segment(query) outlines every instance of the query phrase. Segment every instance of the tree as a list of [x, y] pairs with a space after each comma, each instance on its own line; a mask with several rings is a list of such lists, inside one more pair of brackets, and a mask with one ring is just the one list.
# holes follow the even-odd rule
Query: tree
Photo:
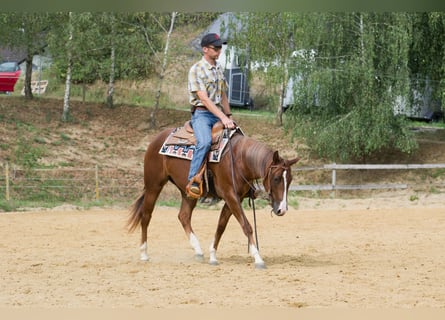
[[394, 116], [393, 106], [397, 96], [407, 96], [409, 89], [409, 70], [408, 66], [411, 31], [411, 22], [407, 13], [355, 13], [328, 12], [324, 13], [273, 13], [249, 14], [245, 21], [247, 32], [243, 40], [251, 50], [252, 60], [269, 63], [265, 78], [272, 82], [285, 84], [287, 78], [300, 79], [294, 87], [295, 106], [287, 112], [285, 127], [295, 136], [302, 137], [320, 157], [325, 157], [334, 161], [344, 161], [354, 159], [365, 161], [371, 154], [391, 148], [398, 149], [405, 152], [411, 152], [417, 147], [403, 118]]
[[[309, 42], [310, 48], [315, 48], [316, 54], [315, 62], [303, 62], [306, 71], [302, 76], [306, 79], [297, 90], [307, 94], [296, 93], [297, 107], [292, 110], [289, 123], [294, 133], [305, 137], [308, 144], [312, 146], [318, 155], [336, 161], [344, 161], [354, 159], [365, 161], [371, 154], [393, 148], [409, 153], [415, 149], [416, 145], [403, 118], [394, 116], [393, 107], [398, 96], [407, 96], [409, 91], [409, 72], [408, 65], [410, 37], [410, 21], [406, 13], [324, 13], [309, 17], [309, 26], [315, 34]], [[317, 106], [307, 104], [308, 93], [317, 97]]]
[[[282, 97], [289, 78], [288, 65], [291, 59], [292, 53], [297, 47], [297, 30], [298, 15], [294, 13], [281, 12], [275, 13], [260, 13], [238, 14], [235, 19], [244, 25], [243, 32], [235, 31], [238, 27], [236, 23], [230, 21], [227, 27], [234, 46], [247, 49], [249, 53], [249, 59], [256, 62], [268, 70], [260, 75], [272, 86], [279, 86], [280, 90], [280, 96]], [[277, 121], [280, 126], [282, 123], [282, 114], [281, 101], [279, 101], [277, 109]]]
[[[62, 81], [66, 81], [68, 64], [71, 64], [71, 82], [79, 84], [83, 84], [84, 91], [83, 96], [85, 96], [85, 85], [93, 82], [100, 78], [101, 72], [104, 68], [104, 61], [109, 58], [108, 52], [109, 44], [107, 41], [108, 31], [103, 30], [103, 21], [100, 13], [83, 12], [79, 13], [62, 13], [58, 14], [56, 23], [57, 27], [52, 28], [48, 38], [49, 46], [53, 60], [53, 68]], [[70, 47], [67, 46], [67, 39], [71, 38]], [[71, 60], [67, 59], [69, 49], [71, 51], [70, 56]]]
[[68, 35], [66, 44], [67, 60], [67, 64], [66, 79], [64, 99], [62, 118], [64, 122], [68, 121], [69, 112], [70, 106], [69, 108], [70, 92], [71, 86], [72, 64], [73, 40], [74, 27], [73, 24], [74, 21], [72, 12], [69, 12], [69, 17], [67, 25]]
[[106, 103], [109, 108], [113, 108], [114, 81], [115, 75], [116, 50], [116, 43], [115, 39], [116, 35], [116, 29], [115, 24], [116, 26], [115, 20], [114, 13], [112, 13], [111, 12], [109, 21], [110, 25], [111, 33], [110, 31], [111, 36], [110, 43], [111, 50], [110, 51], [110, 69], [109, 82], [107, 94], [107, 99]]
[[95, 37], [91, 35], [98, 30], [92, 26], [94, 21], [91, 13], [79, 13], [69, 12], [55, 14], [53, 18], [53, 25], [47, 37], [50, 50], [53, 58], [55, 69], [60, 71], [63, 75], [63, 79], [65, 83], [65, 89], [63, 102], [62, 121], [65, 122], [69, 120], [71, 91], [72, 82], [84, 82], [90, 68], [95, 70], [94, 66], [88, 62], [92, 60], [87, 59], [88, 53], [87, 47], [90, 46]]
[[177, 12], [172, 12], [171, 16], [170, 27], [166, 32], [166, 36], [164, 52], [163, 57], [162, 64], [159, 76], [159, 80], [158, 87], [155, 98], [155, 104], [154, 108], [150, 114], [150, 128], [156, 128], [156, 114], [159, 108], [160, 99], [162, 86], [164, 78], [168, 60], [169, 46], [170, 37], [173, 30], [175, 19], [177, 15]]
[[2, 43], [11, 48], [18, 50], [23, 50], [25, 54], [26, 71], [25, 78], [25, 96], [28, 100], [33, 98], [31, 87], [32, 75], [32, 64], [34, 55], [42, 53], [46, 46], [46, 35], [51, 25], [51, 14], [47, 13], [38, 13], [14, 12], [12, 13], [4, 13], [0, 14], [0, 39]]
[[[97, 81], [103, 81], [108, 83], [106, 94], [107, 105], [112, 106], [114, 102], [112, 98], [114, 94], [114, 81], [121, 79], [140, 79], [148, 77], [153, 71], [157, 63], [152, 57], [161, 47], [160, 35], [161, 29], [156, 21], [151, 17], [155, 14], [138, 12], [132, 13], [84, 12], [75, 14], [75, 18], [73, 22], [73, 30], [74, 34], [72, 46], [72, 83], [83, 84], [84, 92], [87, 84]], [[53, 56], [53, 69], [63, 82], [66, 78], [67, 62], [66, 55], [67, 14], [60, 14], [62, 18], [59, 22], [59, 27], [52, 30], [50, 41], [50, 49]]]
[[441, 12], [421, 12], [410, 14], [413, 29], [410, 50], [410, 56], [409, 65], [412, 79], [417, 79], [417, 82], [412, 84], [418, 90], [423, 91], [425, 87], [430, 86], [432, 90], [434, 98], [445, 102], [445, 13]]

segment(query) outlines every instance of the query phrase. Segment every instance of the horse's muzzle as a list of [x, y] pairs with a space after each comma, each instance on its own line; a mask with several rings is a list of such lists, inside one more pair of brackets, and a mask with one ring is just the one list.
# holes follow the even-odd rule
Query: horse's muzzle
[[279, 203], [273, 203], [272, 210], [275, 215], [280, 216], [284, 216], [288, 209], [287, 206], [287, 204], [283, 201]]

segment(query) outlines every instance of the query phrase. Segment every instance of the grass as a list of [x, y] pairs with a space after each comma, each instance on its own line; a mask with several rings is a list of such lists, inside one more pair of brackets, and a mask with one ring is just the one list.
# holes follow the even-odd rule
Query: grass
[[445, 129], [445, 123], [444, 121], [440, 122], [428, 122], [416, 121], [412, 121], [411, 124], [412, 127], [417, 127], [430, 128]]
[[27, 211], [31, 208], [53, 209], [60, 206], [65, 205], [68, 203], [73, 206], [79, 209], [85, 210], [97, 207], [103, 208], [108, 207], [129, 208], [131, 204], [129, 201], [115, 200], [105, 199], [101, 200], [79, 201], [67, 201], [59, 200], [55, 199], [42, 201], [43, 200], [13, 200], [7, 201], [3, 199], [0, 199], [0, 212], [6, 212]]

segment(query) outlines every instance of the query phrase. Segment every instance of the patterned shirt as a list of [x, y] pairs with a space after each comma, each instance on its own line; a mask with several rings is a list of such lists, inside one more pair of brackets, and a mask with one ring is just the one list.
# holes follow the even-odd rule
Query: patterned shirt
[[227, 91], [228, 86], [224, 76], [223, 70], [221, 66], [218, 62], [213, 66], [203, 58], [193, 65], [190, 69], [188, 77], [189, 101], [192, 106], [204, 106], [204, 105], [197, 96], [197, 91], [205, 91], [210, 99], [219, 107], [221, 104], [222, 93]]

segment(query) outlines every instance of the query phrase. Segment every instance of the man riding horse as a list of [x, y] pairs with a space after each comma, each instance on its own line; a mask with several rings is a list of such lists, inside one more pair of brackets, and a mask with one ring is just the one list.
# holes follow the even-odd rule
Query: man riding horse
[[[220, 54], [223, 42], [216, 33], [204, 35], [201, 42], [204, 57], [191, 68], [189, 74], [190, 101], [192, 105], [192, 123], [196, 145], [193, 153], [190, 144], [184, 144], [183, 140], [189, 141], [191, 128], [181, 131], [188, 125], [178, 128], [166, 128], [152, 139], [146, 150], [144, 161], [144, 190], [132, 206], [128, 222], [129, 230], [134, 230], [137, 226], [141, 226], [140, 260], [149, 261], [147, 237], [148, 229], [157, 199], [163, 188], [168, 182], [172, 182], [179, 190], [182, 198], [178, 216], [197, 258], [201, 260], [204, 255], [199, 241], [193, 230], [191, 222], [192, 213], [199, 198], [203, 196], [202, 173], [207, 166], [211, 180], [206, 178], [206, 193], [224, 201], [220, 214], [214, 238], [209, 249], [209, 263], [213, 265], [218, 263], [216, 253], [223, 233], [231, 216], [235, 216], [248, 240], [249, 253], [254, 259], [256, 268], [264, 268], [265, 264], [259, 253], [252, 229], [241, 204], [244, 199], [251, 196], [255, 188], [255, 181], [261, 178], [273, 212], [278, 216], [284, 215], [288, 209], [287, 199], [289, 187], [292, 180], [291, 166], [298, 162], [299, 158], [287, 160], [282, 158], [278, 152], [255, 140], [244, 135], [240, 129], [236, 127], [231, 117], [230, 108], [226, 94], [227, 86], [221, 67], [216, 61]], [[212, 149], [209, 161], [203, 162], [212, 146], [212, 126], [220, 121], [223, 134], [215, 140], [220, 148]], [[181, 141], [181, 145], [169, 141], [174, 138]], [[190, 162], [190, 153], [194, 154]], [[224, 149], [225, 144], [230, 147]]]
[[193, 198], [199, 198], [202, 193], [202, 182], [201, 175], [197, 175], [211, 146], [212, 139], [211, 134], [212, 127], [216, 122], [221, 121], [224, 127], [230, 129], [234, 129], [235, 125], [231, 117], [230, 107], [226, 93], [227, 87], [227, 83], [223, 73], [223, 69], [217, 60], [221, 52], [222, 45], [227, 43], [221, 40], [218, 34], [210, 33], [202, 37], [201, 44], [203, 55], [202, 59], [193, 65], [190, 69], [188, 79], [189, 100], [192, 106], [191, 111], [192, 113], [191, 122], [196, 140], [196, 148], [193, 155], [188, 176], [187, 194]]

